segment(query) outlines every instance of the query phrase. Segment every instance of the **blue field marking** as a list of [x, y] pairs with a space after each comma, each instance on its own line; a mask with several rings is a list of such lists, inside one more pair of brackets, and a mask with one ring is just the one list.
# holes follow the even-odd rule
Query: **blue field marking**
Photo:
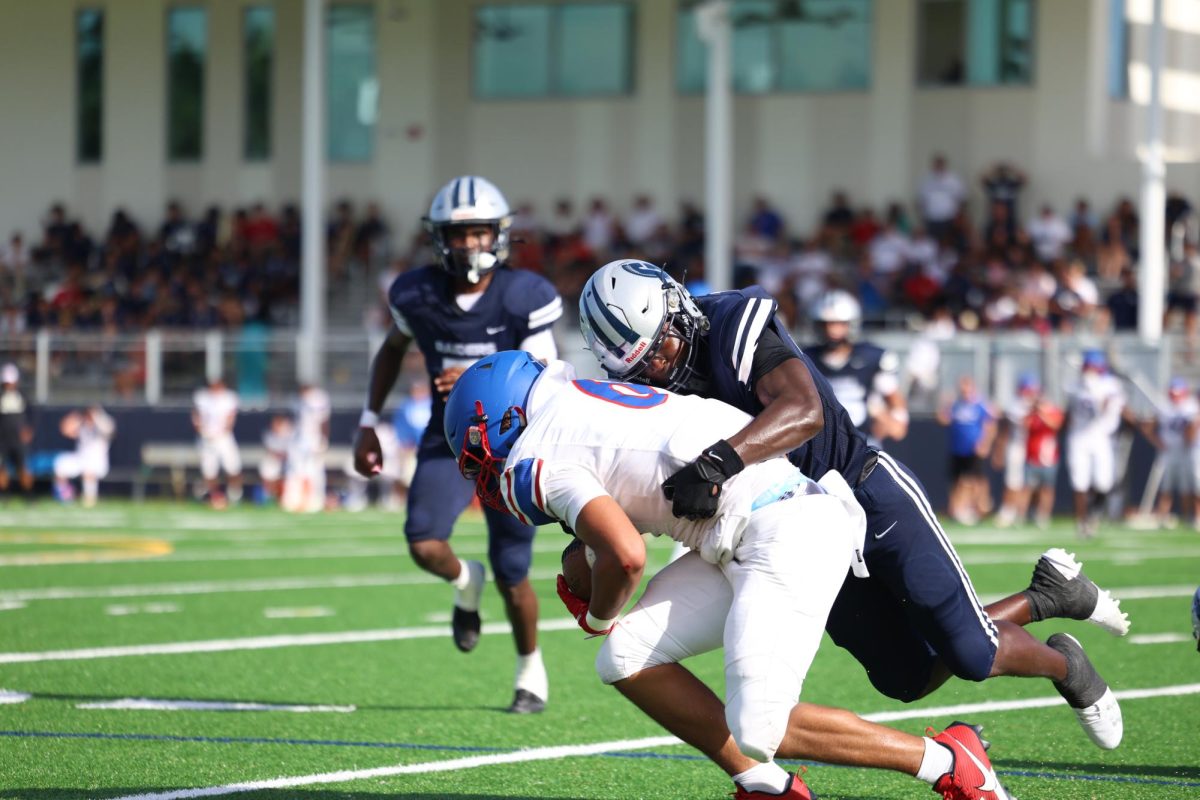
[[[23, 738], [155, 741], [193, 743], [293, 745], [418, 750], [453, 752], [517, 752], [515, 748], [484, 747], [382, 742], [364, 742], [333, 740], [284, 739], [258, 737], [219, 737], [39, 731], [0, 731], [0, 737]], [[1119, 775], [1106, 775], [1046, 772], [1030, 770], [995, 769], [999, 776], [1069, 781], [1088, 781], [1191, 788], [1200, 788], [1200, 781], [1182, 781]], [[707, 757], [691, 754], [676, 754], [634, 751], [614, 751], [588, 757], [639, 759], [654, 759], [672, 761], [707, 762]], [[781, 765], [847, 769], [860, 769], [853, 767], [787, 759], [778, 761]]]

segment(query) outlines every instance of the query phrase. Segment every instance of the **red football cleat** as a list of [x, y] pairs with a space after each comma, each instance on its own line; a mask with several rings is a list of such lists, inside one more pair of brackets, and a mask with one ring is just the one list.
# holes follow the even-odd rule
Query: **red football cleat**
[[771, 798], [778, 800], [816, 800], [816, 797], [806, 785], [798, 773], [790, 777], [786, 788], [782, 794], [774, 794], [758, 791], [747, 791], [735, 782], [736, 791], [733, 795], [733, 800], [767, 800]]
[[946, 800], [1015, 800], [998, 779], [986, 752], [987, 744], [978, 736], [982, 728], [961, 722], [954, 722], [943, 732], [933, 737], [934, 741], [947, 747], [952, 751], [954, 762], [952, 770], [937, 781], [933, 788]]

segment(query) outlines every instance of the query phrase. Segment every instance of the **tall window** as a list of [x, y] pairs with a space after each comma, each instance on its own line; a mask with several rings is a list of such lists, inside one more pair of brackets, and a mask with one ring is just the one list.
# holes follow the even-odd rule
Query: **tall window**
[[1119, 99], [1127, 99], [1129, 95], [1128, 70], [1130, 42], [1130, 26], [1127, 18], [1125, 0], [1109, 0], [1108, 35], [1109, 49], [1108, 72], [1108, 90], [1110, 98]]
[[1033, 32], [1034, 0], [921, 0], [919, 26], [919, 82], [923, 84], [980, 86], [1031, 83], [1033, 70]]
[[76, 123], [76, 153], [78, 162], [86, 164], [97, 163], [103, 158], [103, 47], [104, 15], [101, 9], [80, 9], [76, 15], [77, 94]]
[[275, 13], [273, 7], [261, 6], [251, 6], [244, 9], [243, 22], [244, 84], [244, 127], [243, 154], [247, 161], [261, 161], [271, 158], [271, 133], [272, 68], [275, 38]]
[[203, 155], [204, 95], [207, 36], [207, 17], [205, 9], [194, 7], [176, 7], [168, 11], [167, 39], [168, 57], [168, 158], [173, 161], [199, 160]]
[[486, 6], [476, 9], [474, 19], [474, 88], [477, 98], [500, 99], [557, 96], [576, 97], [628, 94], [632, 88], [633, 12], [629, 3], [580, 3], [565, 5], [520, 5]]
[[326, 23], [327, 62], [326, 97], [326, 124], [328, 135], [328, 156], [331, 161], [352, 162], [367, 162], [372, 158], [378, 94], [374, 33], [374, 12], [372, 6], [333, 4], [327, 8]]
[[[847, 91], [862, 90], [869, 88], [871, 64], [871, 0], [735, 0], [731, 7], [733, 88], [740, 93]], [[699, 92], [705, 89], [707, 81], [706, 46], [699, 37], [694, 3], [680, 8], [677, 19], [677, 85], [681, 92]]]

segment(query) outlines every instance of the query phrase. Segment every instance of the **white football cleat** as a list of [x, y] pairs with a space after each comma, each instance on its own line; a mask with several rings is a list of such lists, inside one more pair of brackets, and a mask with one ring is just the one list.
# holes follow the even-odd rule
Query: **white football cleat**
[[1034, 570], [1030, 586], [1026, 592], [1035, 621], [1053, 618], [1067, 618], [1089, 621], [1114, 635], [1122, 636], [1128, 633], [1130, 626], [1128, 615], [1120, 609], [1120, 601], [1114, 598], [1109, 591], [1101, 589], [1082, 572], [1082, 566], [1073, 555], [1060, 548], [1051, 548], [1041, 556]]
[[1119, 746], [1123, 736], [1123, 719], [1119, 704], [1110, 688], [1091, 663], [1079, 642], [1068, 634], [1058, 633], [1051, 636], [1045, 644], [1062, 653], [1067, 661], [1068, 668], [1066, 677], [1062, 682], [1054, 681], [1054, 685], [1073, 710], [1089, 739], [1100, 748], [1110, 750]]

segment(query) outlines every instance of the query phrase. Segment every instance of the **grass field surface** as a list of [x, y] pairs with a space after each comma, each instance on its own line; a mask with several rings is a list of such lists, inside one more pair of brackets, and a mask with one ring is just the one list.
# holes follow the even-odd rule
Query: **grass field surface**
[[[48, 504], [0, 506], [0, 797], [30, 800], [143, 797], [476, 798], [721, 798], [733, 789], [725, 774], [662, 730], [595, 677], [592, 660], [599, 643], [584, 638], [554, 596], [554, 579], [564, 535], [544, 527], [535, 542], [534, 583], [542, 602], [542, 646], [552, 685], [544, 714], [518, 718], [503, 712], [512, 695], [513, 650], [498, 595], [489, 587], [484, 596], [485, 635], [475, 653], [457, 652], [449, 637], [450, 588], [418, 571], [405, 554], [401, 515], [375, 512], [289, 516], [271, 509], [241, 507], [221, 514], [196, 505], [128, 505], [106, 501], [93, 511]], [[1093, 747], [1047, 680], [1002, 679], [976, 685], [954, 680], [922, 702], [906, 706], [876, 694], [858, 664], [826, 640], [805, 683], [804, 699], [852, 709], [914, 734], [961, 718], [984, 725], [997, 771], [1019, 798], [1200, 798], [1200, 658], [1190, 634], [1190, 597], [1200, 579], [1200, 534], [1103, 528], [1097, 540], [1077, 544], [1065, 519], [1046, 531], [948, 528], [979, 591], [988, 600], [1026, 587], [1036, 557], [1049, 545], [1076, 552], [1089, 575], [1120, 598], [1133, 623], [1129, 637], [1115, 638], [1083, 622], [1051, 621], [1030, 628], [1040, 638], [1063, 629], [1079, 639], [1122, 700], [1126, 738], [1110, 753]], [[809, 764], [806, 780], [822, 800], [932, 798], [927, 786], [903, 775]], [[487, 544], [481, 518], [467, 515], [451, 539], [460, 555], [483, 559]], [[712, 653], [689, 666], [720, 693], [721, 657]], [[671, 542], [652, 541], [649, 574], [665, 563]]]

